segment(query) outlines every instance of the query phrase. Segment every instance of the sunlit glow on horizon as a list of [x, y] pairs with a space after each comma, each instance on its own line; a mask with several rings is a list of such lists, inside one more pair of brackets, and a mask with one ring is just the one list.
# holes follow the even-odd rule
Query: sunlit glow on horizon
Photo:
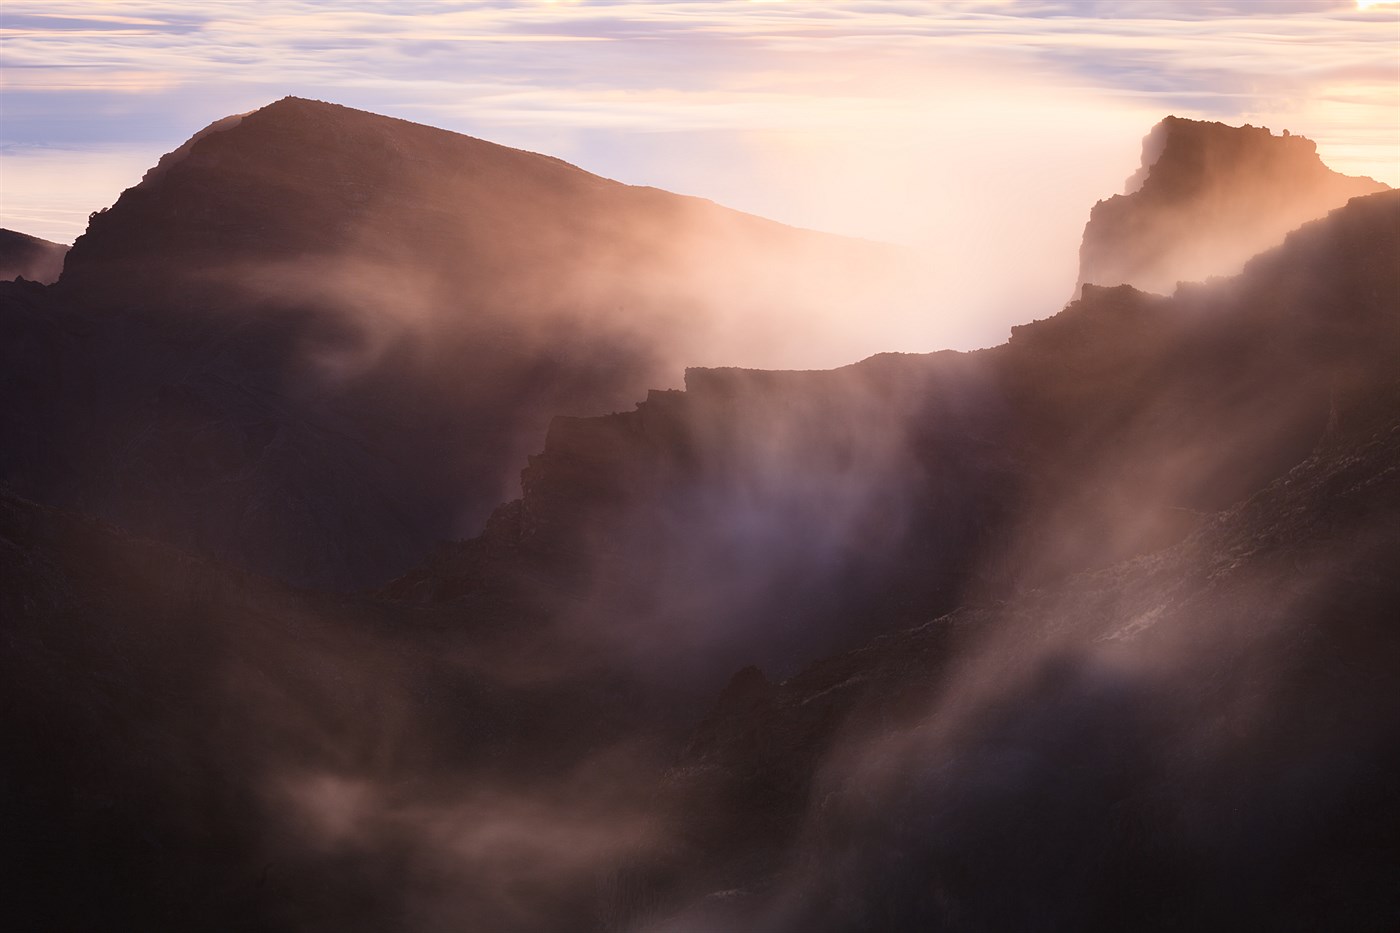
[[[65, 242], [80, 234], [88, 212], [107, 206], [156, 159], [211, 121], [291, 95], [332, 101], [557, 156], [603, 176], [705, 197], [783, 222], [914, 246], [965, 283], [948, 294], [944, 313], [991, 320], [973, 329], [992, 335], [1034, 295], [1061, 297], [1072, 281], [1079, 233], [1094, 201], [1118, 192], [1136, 166], [1141, 137], [1165, 114], [1266, 126], [1311, 137], [1332, 168], [1400, 185], [1400, 81], [1395, 62], [1400, 17], [1391, 5], [1338, 3], [1280, 15], [1247, 3], [1196, 4], [1159, 0], [1125, 6], [1113, 19], [1085, 15], [1072, 5], [961, 0], [949, 3], [759, 2], [553, 3], [458, 5], [413, 2], [330, 6], [303, 0], [259, 3], [134, 0], [120, 8], [81, 0], [7, 1], [0, 13], [4, 48], [0, 132], [0, 224]], [[993, 276], [989, 253], [1033, 256], [1019, 277]]]

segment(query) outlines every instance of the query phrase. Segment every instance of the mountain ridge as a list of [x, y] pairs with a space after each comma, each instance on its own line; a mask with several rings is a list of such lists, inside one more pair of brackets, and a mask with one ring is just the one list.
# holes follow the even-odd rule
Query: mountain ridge
[[[683, 605], [685, 593], [710, 593], [688, 617], [659, 619], [656, 633], [625, 628], [613, 634], [619, 644], [653, 639], [685, 652], [689, 665], [710, 680], [746, 661], [781, 672], [816, 651], [875, 634], [850, 622], [867, 616], [902, 625], [1005, 588], [1049, 585], [1063, 576], [1157, 550], [1191, 533], [1202, 518], [1266, 483], [1306, 456], [1327, 423], [1330, 401], [1359, 372], [1376, 369], [1378, 348], [1356, 344], [1355, 332], [1376, 332], [1396, 341], [1395, 322], [1376, 317], [1376, 296], [1395, 292], [1394, 270], [1383, 267], [1384, 244], [1400, 245], [1400, 193], [1362, 197], [1289, 235], [1282, 245], [1252, 261], [1241, 277], [1167, 299], [1130, 288], [1090, 286], [1058, 315], [1014, 328], [1007, 343], [981, 351], [882, 355], [832, 371], [768, 372], [728, 368], [687, 370], [685, 391], [654, 391], [632, 411], [590, 418], [558, 418], [521, 475], [521, 498], [498, 508], [478, 539], [451, 546], [381, 591], [391, 599], [426, 605], [464, 598], [482, 575], [509, 591], [513, 560], [531, 581], [589, 579], [581, 592], [605, 606], [632, 606], [661, 579], [676, 591], [655, 604]], [[735, 590], [708, 585], [708, 567], [763, 565], [769, 582]], [[1295, 375], [1308, 355], [1339, 342], [1351, 363], [1328, 359], [1325, 370]], [[1264, 351], [1250, 343], [1273, 326], [1294, 335]], [[1333, 306], [1369, 308], [1367, 320], [1320, 316]], [[1354, 271], [1350, 277], [1309, 278], [1319, 261]], [[1034, 528], [1074, 525], [1049, 543]], [[761, 626], [769, 635], [760, 649], [744, 633]], [[1221, 365], [1230, 351], [1238, 355], [1233, 371]]]
[[[16, 381], [37, 393], [25, 433], [2, 458], [22, 492], [104, 513], [149, 533], [304, 583], [376, 584], [406, 570], [438, 540], [461, 537], [488, 515], [555, 413], [587, 414], [614, 409], [704, 357], [830, 353], [844, 306], [898, 315], [914, 263], [893, 247], [792, 228], [693, 198], [607, 180], [557, 159], [338, 105], [289, 98], [204, 128], [92, 220], [51, 291], [12, 302], [11, 339], [93, 357], [72, 365], [98, 399], [89, 443], [78, 458], [32, 429], [65, 404], [37, 358], [16, 357]], [[31, 301], [54, 309], [43, 324], [19, 310]]]

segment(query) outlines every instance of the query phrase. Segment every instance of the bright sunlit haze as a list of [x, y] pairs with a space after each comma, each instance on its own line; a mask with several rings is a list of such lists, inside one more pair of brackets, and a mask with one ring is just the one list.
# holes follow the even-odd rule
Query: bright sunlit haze
[[160, 157], [210, 122], [291, 95], [340, 103], [563, 158], [599, 175], [701, 197], [794, 225], [912, 246], [923, 254], [937, 286], [928, 313], [890, 337], [890, 349], [985, 346], [1004, 339], [1008, 325], [1053, 312], [1073, 284], [1077, 243], [1090, 205], [1115, 193], [1137, 166], [1142, 135], [1165, 114], [1284, 129], [1315, 139], [1322, 159], [1335, 170], [1400, 185], [1400, 11], [1392, 5], [1349, 2], [1029, 2], [884, 3], [828, 2], [549, 3], [9, 2], [0, 11], [3, 60], [0, 225], [64, 243], [80, 235], [90, 212], [107, 206]]

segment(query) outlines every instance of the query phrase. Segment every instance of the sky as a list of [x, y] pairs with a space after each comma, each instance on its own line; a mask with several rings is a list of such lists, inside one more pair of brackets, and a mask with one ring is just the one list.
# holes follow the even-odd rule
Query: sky
[[951, 285], [941, 301], [983, 314], [997, 326], [952, 340], [976, 343], [1035, 303], [1061, 299], [1073, 283], [1079, 235], [1093, 202], [1119, 192], [1139, 160], [1142, 136], [1165, 114], [1267, 126], [1311, 137], [1331, 167], [1400, 185], [1400, 4], [1348, 0], [1066, 0], [907, 2], [696, 0], [692, 2], [344, 2], [5, 0], [0, 7], [0, 225], [67, 243], [82, 232], [89, 212], [108, 206], [164, 153], [213, 120], [292, 95], [342, 103], [557, 156], [610, 178], [692, 194], [789, 223], [913, 246], [925, 252]]

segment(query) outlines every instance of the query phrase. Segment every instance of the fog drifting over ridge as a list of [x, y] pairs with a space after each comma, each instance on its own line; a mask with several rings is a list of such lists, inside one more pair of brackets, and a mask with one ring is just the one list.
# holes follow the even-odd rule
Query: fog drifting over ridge
[[[5, 454], [33, 445], [1, 478], [39, 474], [38, 491], [0, 489], [0, 615], [12, 620], [0, 660], [5, 745], [35, 750], [0, 764], [22, 907], [76, 919], [53, 928], [197, 928], [214, 915], [230, 930], [511, 930], [1195, 929], [1245, 897], [1241, 928], [1295, 928], [1338, 911], [1306, 890], [1400, 917], [1381, 875], [1400, 863], [1396, 633], [1400, 439], [1395, 374], [1400, 191], [1350, 202], [1253, 261], [1242, 276], [1159, 297], [1103, 286], [982, 354], [884, 354], [834, 372], [688, 371], [686, 392], [655, 392], [633, 413], [555, 420], [542, 453], [504, 456], [523, 496], [495, 512], [479, 538], [438, 547], [429, 562], [370, 597], [297, 589], [178, 552], [182, 545], [333, 560], [361, 585], [361, 544], [393, 536], [401, 558], [443, 526], [403, 534], [404, 516], [454, 509], [479, 450], [500, 451], [525, 418], [505, 406], [541, 389], [581, 406], [577, 375], [648, 363], [626, 329], [645, 322], [683, 351], [744, 339], [742, 301], [764, 298], [777, 265], [763, 242], [798, 233], [652, 189], [622, 188], [548, 160], [329, 105], [286, 99], [207, 139], [93, 222], [57, 288], [7, 283]], [[800, 132], [774, 158], [839, 208], [881, 210], [911, 231], [945, 229], [950, 292], [923, 314], [942, 341], [964, 320], [991, 328], [999, 301], [1039, 288], [1010, 312], [1021, 321], [1054, 310], [1074, 269], [1033, 245], [1061, 222], [1036, 205], [1095, 182], [1076, 214], [1123, 186], [1154, 113], [1123, 132], [1124, 165], [1050, 157], [1029, 144], [1052, 136], [1077, 152], [1133, 114], [1079, 108], [1092, 96], [1025, 95], [984, 87], [988, 118], [948, 147], [914, 132], [809, 148]], [[100, 514], [83, 476], [62, 482], [70, 438], [100, 481], [116, 475], [117, 525], [24, 499], [38, 494]], [[878, 337], [879, 275], [866, 273], [839, 324]], [[714, 277], [717, 330], [696, 329], [685, 303]], [[119, 527], [173, 502], [174, 520], [146, 542]], [[832, 268], [774, 283], [787, 311]], [[644, 300], [656, 316], [616, 315], [618, 294]], [[786, 349], [817, 329], [810, 313], [787, 328]], [[485, 341], [506, 320], [523, 326], [511, 340]], [[698, 230], [663, 222], [695, 211]]]
[[[398, 5], [337, 10], [307, 3], [227, 4], [136, 3], [113, 10], [65, 0], [42, 4], [7, 3], [0, 22], [6, 38], [2, 225], [50, 239], [72, 241], [91, 210], [104, 206], [194, 128], [287, 94], [330, 100], [564, 158], [600, 175], [704, 197], [786, 223], [915, 246], [943, 284], [922, 321], [885, 348], [918, 351], [995, 345], [1011, 324], [1052, 313], [1071, 286], [1075, 244], [1093, 201], [1118, 192], [1138, 160], [1137, 140], [1164, 114], [1286, 128], [1317, 140], [1322, 160], [1338, 171], [1400, 184], [1400, 111], [1393, 57], [1397, 13], [1382, 7], [1361, 11], [1352, 4], [1137, 4], [1107, 19], [1089, 4], [829, 4], [785, 3]], [[1007, 255], [1018, 260], [1015, 276], [999, 267]]]
[[[89, 826], [117, 801], [118, 832], [63, 858], [56, 891], [88, 861], [142, 866], [118, 891], [136, 922], [159, 907], [201, 916], [227, 904], [228, 928], [461, 930], [464, 916], [483, 929], [593, 928], [603, 930], [1020, 929], [1031, 910], [1079, 929], [1142, 929], [1146, 924], [1079, 922], [1114, 916], [1218, 917], [1219, 878], [1299, 893], [1334, 850], [1344, 855], [1341, 892], [1394, 903], [1356, 869], [1366, 837], [1314, 838], [1338, 811], [1361, 826], [1370, 792], [1385, 802], [1397, 729], [1384, 698], [1395, 683], [1394, 585], [1381, 570], [1395, 553], [1394, 378], [1381, 363], [1395, 339], [1396, 194], [1390, 192], [1307, 226], [1241, 276], [1169, 300], [1099, 288], [1057, 318], [1022, 329], [1004, 349], [941, 360], [1004, 359], [1005, 391], [1033, 406], [1005, 446], [973, 445], [971, 483], [1018, 461], [1060, 511], [1027, 510], [1011, 542], [1057, 558], [1088, 544], [1072, 563], [1089, 567], [1123, 555], [1104, 554], [1171, 505], [1198, 528], [1180, 546], [1031, 591], [999, 586], [997, 599], [818, 664], [776, 688], [747, 675], [757, 710], [727, 689], [677, 767], [665, 767], [681, 738], [647, 726], [666, 694], [575, 670], [579, 653], [540, 624], [556, 611], [493, 597], [491, 567], [435, 606], [325, 599], [218, 568], [36, 504], [0, 499], [1, 530], [32, 554], [1, 595], [22, 621], [6, 688], [24, 699], [17, 735], [78, 736], [57, 763], [36, 754], [6, 764], [37, 787], [76, 787], [74, 805], [55, 794], [58, 827]], [[770, 508], [733, 510], [773, 524], [746, 533], [759, 558], [786, 532], [814, 540], [800, 509], [821, 520], [899, 513], [915, 491], [881, 502], [882, 460], [906, 475], [899, 426], [878, 419], [880, 384], [898, 397], [912, 389], [907, 370], [939, 361], [894, 357], [865, 363], [897, 368], [821, 392], [836, 374], [732, 374], [797, 387], [796, 403], [726, 405], [699, 421], [698, 451], [719, 453], [698, 491]], [[1230, 478], [1301, 456], [1304, 464], [1222, 514], [1196, 510]], [[122, 665], [94, 702], [49, 666], [74, 656], [78, 669]], [[962, 385], [977, 423], [997, 422], [977, 381], [965, 374], [918, 398], [946, 401]], [[796, 456], [816, 471], [795, 502], [761, 471]], [[876, 497], [834, 504], [822, 479], [840, 480], [848, 464]], [[712, 586], [750, 583], [754, 567], [698, 562]], [[1359, 584], [1337, 613], [1311, 599], [1318, 583]], [[650, 674], [677, 661], [654, 649], [613, 663]], [[532, 594], [574, 596], [517, 564]], [[812, 463], [806, 433], [837, 442], [825, 463]], [[851, 445], [823, 421], [843, 399]], [[1177, 857], [1186, 861], [1189, 900], [1174, 908]], [[725, 432], [730, 410], [748, 413], [761, 430]], [[1038, 437], [1068, 457], [1016, 457]], [[111, 892], [62, 901], [77, 916]], [[1257, 826], [1283, 857], [1258, 860]], [[726, 516], [678, 503], [689, 522]], [[925, 479], [968, 500], [943, 470]], [[116, 747], [117, 770], [89, 765]], [[765, 632], [730, 633], [754, 650]], [[1272, 632], [1296, 648], [1279, 661]], [[611, 620], [573, 616], [590, 633]], [[865, 715], [859, 693], [886, 699]], [[32, 817], [21, 842], [48, 830]], [[636, 621], [655, 613], [633, 599]], [[1262, 916], [1288, 916], [1286, 899]]]

